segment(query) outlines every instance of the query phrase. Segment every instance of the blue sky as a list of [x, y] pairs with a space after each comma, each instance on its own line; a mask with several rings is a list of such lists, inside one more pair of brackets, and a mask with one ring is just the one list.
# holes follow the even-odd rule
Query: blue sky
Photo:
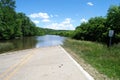
[[91, 18], [92, 17], [100, 16], [104, 16], [105, 17], [107, 13], [108, 8], [112, 5], [120, 5], [120, 0], [16, 0], [16, 11], [18, 12], [22, 12], [26, 14], [37, 26], [45, 28], [57, 29], [66, 30], [73, 30], [83, 22], [85, 22]]

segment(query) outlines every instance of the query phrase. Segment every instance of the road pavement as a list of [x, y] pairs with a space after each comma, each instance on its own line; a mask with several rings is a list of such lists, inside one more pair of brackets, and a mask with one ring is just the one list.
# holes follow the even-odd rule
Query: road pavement
[[24, 50], [12, 52], [7, 53], [3, 54], [0, 54], [0, 80], [94, 80], [93, 77], [90, 76], [75, 60], [60, 46], [51, 46], [53, 47], [49, 47], [37, 48]]

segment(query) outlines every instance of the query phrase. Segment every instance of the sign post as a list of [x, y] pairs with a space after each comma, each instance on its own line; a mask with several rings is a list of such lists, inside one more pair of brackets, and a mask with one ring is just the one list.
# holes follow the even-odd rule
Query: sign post
[[109, 35], [108, 35], [110, 38], [109, 42], [109, 46], [111, 46], [112, 42], [112, 38], [114, 34], [114, 30], [109, 30]]

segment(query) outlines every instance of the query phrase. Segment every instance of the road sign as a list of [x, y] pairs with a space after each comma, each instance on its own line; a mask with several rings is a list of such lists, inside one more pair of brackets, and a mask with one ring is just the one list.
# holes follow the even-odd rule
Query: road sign
[[109, 37], [113, 37], [114, 31], [115, 30], [109, 30]]
[[114, 34], [114, 30], [109, 30], [109, 35], [108, 35], [110, 38], [109, 42], [109, 46], [111, 46], [112, 42], [112, 38]]

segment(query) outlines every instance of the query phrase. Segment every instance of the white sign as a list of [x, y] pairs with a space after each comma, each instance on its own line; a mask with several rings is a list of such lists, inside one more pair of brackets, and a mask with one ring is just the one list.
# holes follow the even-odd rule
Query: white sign
[[109, 37], [113, 37], [114, 31], [115, 30], [109, 30]]

